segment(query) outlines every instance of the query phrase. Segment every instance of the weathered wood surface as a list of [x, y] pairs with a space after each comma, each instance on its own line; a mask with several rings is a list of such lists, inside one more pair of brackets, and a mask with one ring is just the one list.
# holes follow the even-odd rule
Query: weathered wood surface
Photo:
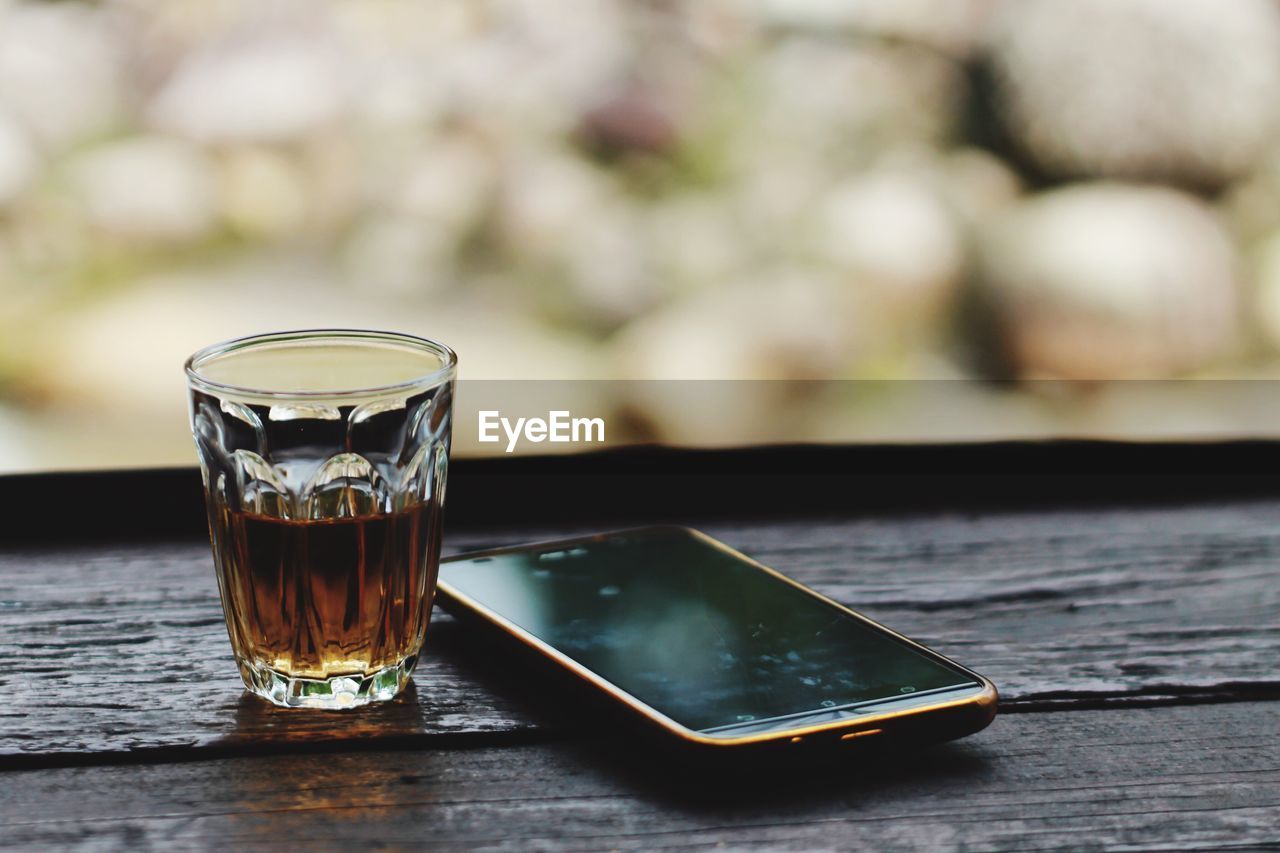
[[[705, 524], [709, 533], [991, 676], [1002, 689], [1003, 710], [1280, 696], [1280, 504], [1263, 502], [1221, 506], [820, 520], [748, 525]], [[196, 747], [233, 751], [255, 745], [284, 752], [304, 743], [382, 739], [425, 744], [483, 734], [514, 739], [557, 722], [531, 715], [520, 690], [503, 690], [501, 668], [484, 674], [466, 660], [467, 630], [438, 612], [414, 695], [390, 706], [339, 718], [319, 712], [277, 711], [242, 695], [222, 623], [207, 543], [195, 542], [27, 548], [0, 554], [0, 688], [10, 697], [0, 711], [0, 766], [29, 766], [32, 759]], [[528, 530], [454, 536], [448, 543], [453, 550], [559, 535], [568, 530]]]
[[57, 846], [277, 848], [282, 844], [311, 850], [374, 845], [455, 848], [653, 849], [657, 847], [851, 849], [1162, 849], [1280, 845], [1280, 703], [1236, 703], [1205, 706], [1022, 714], [999, 718], [990, 729], [972, 738], [895, 760], [829, 771], [755, 777], [733, 784], [680, 785], [681, 773], [642, 764], [643, 758], [597, 742], [473, 749], [350, 753], [13, 772], [0, 789], [5, 843], [18, 847]]
[[[420, 666], [419, 687], [403, 700], [339, 719], [321, 712], [283, 713], [246, 695], [232, 661], [207, 542], [28, 550], [0, 557], [0, 687], [14, 698], [0, 708], [0, 768], [6, 755], [135, 751], [190, 746], [228, 746], [269, 736], [279, 747], [310, 740], [377, 738], [504, 731], [528, 725], [522, 711], [483, 691], [447, 657], [432, 654]], [[440, 624], [429, 629], [440, 635], [457, 626]]]

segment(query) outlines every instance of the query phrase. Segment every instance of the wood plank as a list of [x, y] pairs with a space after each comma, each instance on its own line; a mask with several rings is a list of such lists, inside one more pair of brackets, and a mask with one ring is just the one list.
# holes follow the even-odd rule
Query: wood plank
[[851, 521], [785, 523], [764, 528], [722, 528], [721, 535], [765, 563], [775, 565], [829, 595], [976, 668], [998, 682], [1006, 705], [1104, 699], [1137, 700], [1162, 697], [1231, 695], [1251, 691], [1273, 697], [1280, 688], [1274, 663], [1280, 642], [1280, 504], [1265, 502], [1161, 509], [1125, 508], [1009, 514], [945, 515]]
[[[231, 657], [207, 543], [48, 550], [11, 555], [0, 561], [0, 687], [15, 698], [0, 709], [0, 754], [111, 752], [233, 743], [247, 737], [282, 737], [285, 720], [289, 741], [504, 731], [528, 725], [522, 711], [483, 691], [447, 657], [431, 656], [423, 662], [414, 694], [370, 712], [338, 718], [322, 712], [282, 712], [245, 694]], [[441, 624], [430, 629], [436, 636], [458, 626]]]
[[[1280, 649], [1280, 503], [1242, 503], [1229, 505], [845, 518], [767, 523], [703, 525], [713, 535], [989, 675], [1001, 686], [1005, 711], [1122, 702], [1146, 703], [1280, 695], [1274, 662]], [[0, 712], [0, 766], [30, 763], [31, 757], [244, 745], [283, 750], [309, 743], [388, 738], [406, 742], [436, 738], [517, 736], [558, 721], [533, 715], [526, 691], [510, 689], [500, 661], [486, 668], [467, 656], [466, 630], [442, 617], [433, 627], [413, 698], [357, 717], [273, 710], [241, 695], [221, 621], [208, 549], [203, 542], [9, 549], [0, 558], [0, 687], [9, 697]], [[448, 538], [454, 550], [572, 533], [546, 529], [457, 534]]]
[[659, 846], [692, 847], [912, 850], [1175, 848], [1280, 844], [1280, 703], [1240, 703], [1208, 706], [1025, 714], [998, 719], [990, 729], [970, 739], [868, 766], [864, 760], [827, 772], [796, 771], [718, 782], [681, 783], [684, 771], [599, 742], [519, 747], [296, 756], [14, 772], [0, 788], [0, 819], [8, 846], [211, 846], [243, 848], [372, 846], [516, 849], [651, 849]]

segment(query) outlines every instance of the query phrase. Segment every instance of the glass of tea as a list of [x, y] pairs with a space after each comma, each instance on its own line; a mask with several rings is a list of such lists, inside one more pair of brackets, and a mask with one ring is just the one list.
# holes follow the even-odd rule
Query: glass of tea
[[205, 488], [213, 554], [231, 646], [246, 688], [280, 706], [344, 709], [393, 698], [406, 684], [417, 661], [432, 608], [436, 583], [450, 436], [456, 354], [443, 344], [405, 334], [350, 330], [306, 330], [243, 338], [203, 348], [186, 361], [190, 416]]

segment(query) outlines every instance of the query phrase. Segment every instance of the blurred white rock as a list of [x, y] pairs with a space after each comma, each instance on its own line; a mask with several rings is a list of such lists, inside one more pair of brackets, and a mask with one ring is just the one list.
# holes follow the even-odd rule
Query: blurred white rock
[[28, 424], [29, 417], [24, 417], [27, 413], [17, 407], [6, 404], [0, 404], [0, 471], [19, 471], [28, 467], [33, 456], [34, 434], [38, 432]]
[[600, 167], [565, 150], [510, 150], [501, 162], [497, 185], [494, 235], [517, 277], [524, 280], [518, 300], [537, 306], [560, 321], [570, 319], [595, 330], [612, 328], [650, 305], [660, 287], [653, 275], [644, 226], [643, 205], [623, 192], [616, 177]]
[[357, 96], [347, 105], [353, 117], [377, 133], [398, 127], [423, 127], [457, 109], [446, 70], [457, 66], [459, 57], [472, 49], [490, 24], [494, 9], [478, 3], [420, 3], [334, 3], [325, 7], [344, 56], [344, 72]]
[[233, 149], [222, 158], [219, 186], [222, 215], [237, 232], [251, 239], [276, 240], [299, 232], [307, 222], [311, 207], [305, 177], [292, 158], [267, 148], [246, 146]]
[[356, 79], [352, 86], [362, 93], [349, 104], [353, 117], [375, 132], [398, 127], [422, 127], [446, 115], [450, 111], [449, 94], [443, 80], [431, 72], [431, 61], [427, 56], [410, 55], [392, 56], [374, 52], [367, 60], [351, 69]]
[[682, 194], [657, 201], [645, 211], [654, 275], [659, 277], [661, 286], [675, 291], [716, 285], [743, 271], [752, 263], [746, 248], [750, 243], [734, 198], [726, 193], [696, 192]]
[[980, 38], [984, 21], [994, 5], [993, 0], [826, 0], [755, 0], [752, 4], [767, 22], [777, 25], [808, 28], [821, 31], [844, 30], [860, 36], [914, 41], [957, 55], [965, 55]]
[[206, 235], [216, 223], [216, 186], [213, 166], [201, 149], [179, 140], [158, 136], [139, 136], [92, 148], [76, 158], [67, 166], [74, 194], [82, 201], [85, 214], [91, 223], [107, 232], [121, 236], [166, 241], [187, 241]]
[[528, 151], [518, 149], [510, 152], [500, 165], [497, 218], [501, 239], [518, 252], [534, 259], [556, 254], [578, 223], [595, 215], [593, 211], [617, 198], [618, 190], [612, 176], [582, 159], [560, 150]]
[[123, 105], [122, 58], [106, 11], [94, 5], [74, 3], [60, 4], [17, 2], [0, 5], [0, 105], [4, 106], [24, 125], [44, 148], [60, 149], [90, 135], [103, 131], [120, 118]]
[[900, 315], [934, 314], [946, 303], [959, 281], [965, 260], [961, 237], [954, 215], [945, 206], [934, 187], [921, 176], [909, 173], [873, 172], [838, 183], [825, 198], [815, 235], [815, 253], [847, 275], [852, 285], [870, 290]]
[[474, 138], [442, 136], [423, 145], [404, 163], [403, 168], [384, 175], [387, 185], [381, 189], [380, 195], [402, 211], [458, 232], [470, 227], [476, 222], [490, 201], [496, 179], [494, 164], [483, 148], [483, 140]]
[[1017, 375], [1078, 379], [1157, 378], [1179, 375], [1205, 366], [1229, 352], [1237, 338], [1239, 303], [1234, 249], [1212, 211], [1194, 197], [1170, 189], [1103, 183], [1072, 186], [1046, 193], [1013, 208], [986, 236], [982, 262], [983, 296], [991, 305]]
[[738, 0], [703, 0], [699, 3], [682, 5], [679, 9], [689, 41], [702, 50], [714, 56], [726, 56], [746, 50], [760, 37], [760, 17]]
[[146, 113], [156, 128], [184, 135], [199, 142], [274, 142], [299, 138], [336, 120], [344, 111], [349, 95], [340, 60], [334, 49], [322, 40], [295, 35], [284, 35], [212, 44], [189, 55], [150, 102]]
[[459, 377], [464, 380], [566, 380], [611, 379], [598, 346], [577, 335], [541, 326], [522, 314], [511, 310], [495, 310], [493, 305], [435, 308], [428, 305], [416, 313], [407, 313], [401, 323], [408, 331], [442, 339], [459, 353]]
[[1272, 348], [1280, 351], [1280, 230], [1260, 245], [1254, 252], [1256, 324]]
[[868, 331], [874, 320], [859, 295], [850, 291], [837, 277], [795, 269], [783, 269], [758, 274], [752, 279], [696, 293], [643, 317], [628, 326], [612, 340], [614, 375], [627, 379], [813, 379], [842, 375], [856, 358], [868, 351]]
[[764, 153], [759, 162], [768, 163], [768, 167], [746, 169], [725, 191], [726, 201], [724, 209], [716, 215], [740, 220], [744, 238], [736, 248], [740, 254], [784, 253], [809, 237], [812, 213], [830, 187], [831, 179], [824, 167], [826, 162], [816, 157], [807, 157], [790, 148], [776, 153]]
[[360, 146], [351, 134], [336, 129], [333, 133], [318, 133], [289, 149], [304, 178], [307, 191], [309, 215], [308, 234], [330, 240], [364, 211], [371, 200], [363, 196], [361, 183], [368, 163]]
[[652, 257], [646, 242], [641, 215], [630, 205], [615, 203], [596, 208], [591, 215], [577, 222], [563, 245], [560, 262], [576, 313], [596, 327], [612, 328], [637, 315], [657, 302], [665, 290], [664, 284], [654, 276]]
[[768, 148], [802, 152], [822, 163], [856, 163], [895, 145], [916, 142], [938, 143], [950, 137], [958, 118], [966, 81], [959, 63], [928, 49], [916, 46], [793, 35], [772, 42], [755, 63], [748, 81], [751, 100], [734, 145], [758, 168], [769, 162]]
[[812, 413], [809, 401], [821, 391], [821, 383], [809, 381], [849, 375], [852, 363], [866, 356], [874, 345], [874, 316], [861, 309], [856, 295], [836, 279], [800, 270], [781, 269], [731, 286], [702, 291], [629, 324], [613, 341], [609, 372], [613, 377], [648, 381], [622, 383], [633, 415], [648, 426], [657, 440], [697, 444], [728, 444], [793, 440]]
[[453, 254], [457, 247], [454, 235], [430, 220], [401, 214], [387, 214], [368, 218], [357, 226], [342, 250], [341, 259], [345, 275], [355, 292], [374, 295], [425, 296], [441, 293], [451, 283], [454, 273]]
[[575, 126], [581, 113], [597, 100], [622, 73], [631, 51], [625, 5], [611, 0], [560, 0], [555, 14], [548, 14], [546, 4], [540, 0], [505, 0], [490, 7], [485, 28], [467, 43], [465, 50], [447, 52], [440, 61], [426, 66], [444, 82], [451, 111], [467, 115], [470, 122], [500, 133], [515, 132], [533, 136], [567, 132]]
[[393, 329], [441, 340], [460, 353], [459, 376], [468, 380], [583, 379], [603, 376], [593, 347], [572, 336], [554, 333], [508, 311], [387, 298], [351, 300], [349, 291], [339, 285], [326, 266], [293, 262], [267, 263], [259, 262], [209, 269], [171, 272], [136, 282], [133, 288], [46, 318], [30, 339], [35, 348], [27, 381], [61, 403], [126, 421], [131, 413], [137, 418], [133, 428], [167, 414], [173, 424], [185, 431], [182, 362], [193, 351], [214, 341], [283, 329], [348, 327]]
[[966, 226], [973, 227], [992, 218], [1017, 200], [1023, 190], [1021, 180], [1005, 161], [983, 150], [974, 148], [961, 148], [947, 154], [938, 165], [940, 189], [949, 207], [962, 218]]
[[23, 128], [8, 115], [0, 109], [0, 209], [12, 203], [34, 181], [41, 166], [39, 157]]
[[1012, 137], [1044, 171], [1060, 176], [1165, 179], [1208, 185], [1226, 183], [1251, 168], [1275, 140], [1280, 114], [1280, 8], [1267, 0], [1178, 0], [1172, 3], [1161, 0], [1022, 0], [1003, 4], [993, 22], [988, 46], [997, 106]]

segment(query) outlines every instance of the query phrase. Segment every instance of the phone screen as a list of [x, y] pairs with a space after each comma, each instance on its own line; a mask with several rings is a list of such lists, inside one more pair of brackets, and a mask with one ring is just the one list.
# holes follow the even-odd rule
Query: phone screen
[[957, 690], [968, 693], [981, 686], [969, 673], [928, 655], [683, 528], [656, 528], [608, 535], [586, 541], [445, 562], [441, 566], [441, 582], [512, 623], [677, 723], [704, 734], [730, 736], [847, 718], [883, 709], [886, 703], [919, 701]]

